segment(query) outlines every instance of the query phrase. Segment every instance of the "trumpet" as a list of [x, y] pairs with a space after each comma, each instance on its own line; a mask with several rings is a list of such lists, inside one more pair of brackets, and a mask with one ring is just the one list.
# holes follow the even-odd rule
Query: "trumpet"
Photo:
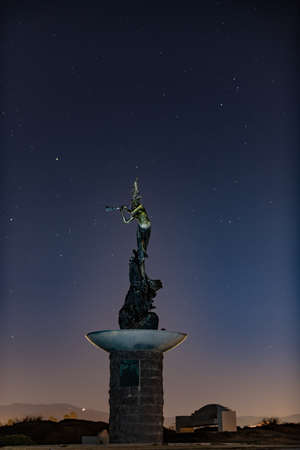
[[106, 206], [105, 208], [105, 212], [120, 211], [125, 208], [124, 207], [124, 206], [117, 207], [111, 206]]

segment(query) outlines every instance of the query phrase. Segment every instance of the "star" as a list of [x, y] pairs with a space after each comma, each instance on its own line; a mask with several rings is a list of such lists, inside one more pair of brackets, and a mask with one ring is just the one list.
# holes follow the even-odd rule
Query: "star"
[[273, 347], [273, 345], [268, 345], [263, 348], [266, 350], [271, 350]]

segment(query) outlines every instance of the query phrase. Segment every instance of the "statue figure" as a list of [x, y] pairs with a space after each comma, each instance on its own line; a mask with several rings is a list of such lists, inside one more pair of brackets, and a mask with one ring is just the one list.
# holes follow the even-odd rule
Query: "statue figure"
[[[146, 211], [141, 201], [141, 196], [139, 195], [138, 182], [137, 178], [134, 183], [131, 204], [131, 210], [126, 206], [122, 206], [120, 209], [122, 216], [123, 222], [127, 224], [131, 222], [136, 219], [138, 223], [137, 232], [137, 255], [142, 278], [145, 278], [145, 268], [144, 263], [145, 257], [148, 257], [146, 250], [147, 250], [151, 232], [151, 223]], [[124, 211], [126, 211], [131, 215], [128, 219], [124, 216]]]
[[[156, 295], [156, 291], [162, 287], [161, 280], [152, 280], [147, 277], [145, 270], [145, 258], [148, 257], [147, 250], [151, 232], [151, 223], [147, 213], [142, 203], [138, 187], [138, 180], [136, 179], [134, 183], [130, 209], [126, 206], [116, 207], [106, 207], [106, 211], [110, 211], [117, 210], [121, 212], [123, 223], [128, 224], [135, 220], [138, 222], [137, 229], [137, 250], [133, 250], [133, 255], [130, 259], [129, 264], [129, 273], [130, 287], [126, 296], [124, 304], [119, 313], [119, 324], [121, 329], [158, 329], [158, 315], [151, 311], [155, 307], [153, 304], [153, 299]], [[126, 213], [130, 216], [126, 218]]]

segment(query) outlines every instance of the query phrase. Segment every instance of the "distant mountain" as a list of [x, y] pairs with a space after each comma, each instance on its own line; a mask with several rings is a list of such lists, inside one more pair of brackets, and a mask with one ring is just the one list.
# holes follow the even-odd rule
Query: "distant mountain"
[[73, 413], [73, 417], [80, 419], [84, 419], [92, 421], [101, 421], [108, 422], [109, 418], [108, 413], [91, 409], [80, 408], [74, 405], [61, 403], [53, 404], [29, 404], [15, 403], [8, 405], [0, 405], [0, 423], [5, 424], [7, 423], [9, 419], [21, 419], [27, 416], [40, 416], [44, 419], [55, 418], [58, 420], [62, 420], [65, 415]]
[[237, 425], [241, 427], [245, 426], [256, 425], [260, 423], [265, 416], [241, 416], [237, 417]]
[[[0, 424], [6, 424], [9, 419], [21, 419], [27, 416], [35, 417], [40, 416], [44, 419], [55, 418], [58, 420], [62, 420], [65, 415], [69, 415], [75, 412], [76, 418], [94, 421], [102, 421], [107, 423], [109, 419], [109, 414], [106, 412], [90, 409], [80, 408], [74, 405], [62, 403], [50, 404], [31, 404], [16, 403], [8, 405], [0, 405]], [[237, 417], [237, 425], [242, 427], [244, 426], [255, 425], [261, 422], [264, 417], [271, 417], [270, 416], [243, 416]], [[300, 423], [300, 414], [295, 414], [289, 416], [279, 417], [281, 423], [285, 422], [290, 423]], [[166, 417], [163, 424], [167, 427], [175, 426], [175, 416], [171, 417]]]
[[300, 423], [300, 414], [293, 414], [295, 415], [291, 415], [283, 417], [281, 419], [282, 422], [291, 423]]
[[272, 417], [276, 417], [279, 419], [280, 423], [300, 423], [300, 414], [294, 414], [296, 415], [285, 416], [279, 417], [270, 415], [260, 416], [243, 416], [237, 417], [237, 425], [242, 427], [245, 426], [256, 425], [260, 423], [261, 423], [264, 418]]

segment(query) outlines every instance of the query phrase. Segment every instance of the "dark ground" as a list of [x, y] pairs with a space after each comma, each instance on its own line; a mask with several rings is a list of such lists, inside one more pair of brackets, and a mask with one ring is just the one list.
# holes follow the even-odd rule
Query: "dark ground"
[[300, 423], [298, 424], [281, 424], [269, 426], [270, 425], [254, 428], [250, 428], [246, 427], [235, 432], [202, 431], [191, 433], [186, 433], [178, 434], [172, 430], [165, 430], [165, 441], [170, 443], [181, 442], [188, 443], [205, 442], [213, 444], [225, 443], [257, 445], [295, 445], [300, 444]]
[[81, 435], [96, 435], [103, 430], [108, 428], [108, 424], [103, 422], [97, 422], [75, 419], [65, 419], [59, 422], [55, 422], [47, 420], [39, 420], [25, 421], [18, 422], [12, 425], [8, 425], [0, 427], [0, 445], [6, 444], [7, 440], [3, 439], [4, 436], [15, 435], [23, 435], [29, 437], [34, 444], [56, 444], [81, 443]]
[[[187, 433], [177, 434], [174, 430], [164, 429], [164, 437], [165, 443], [184, 443], [182, 444], [209, 443], [212, 445], [227, 444], [231, 443], [234, 445], [240, 444], [247, 445], [269, 445], [273, 446], [288, 445], [300, 446], [300, 424], [281, 424], [254, 428], [245, 428], [235, 432], [200, 431], [193, 433]], [[76, 419], [66, 419], [59, 422], [54, 422], [47, 420], [27, 420], [10, 425], [0, 427], [0, 445], [14, 445], [13, 442], [7, 442], [3, 436], [21, 435], [28, 436], [33, 444], [80, 444], [82, 435], [96, 435], [104, 429], [108, 429], [108, 424], [101, 422], [95, 422]]]

